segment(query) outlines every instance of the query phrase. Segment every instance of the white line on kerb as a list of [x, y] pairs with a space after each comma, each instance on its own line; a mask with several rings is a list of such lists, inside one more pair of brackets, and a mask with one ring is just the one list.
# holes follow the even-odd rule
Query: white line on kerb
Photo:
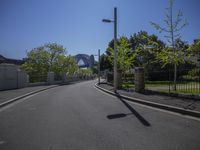
[[30, 98], [34, 96], [43, 92], [45, 91], [41, 91], [41, 92], [36, 93], [23, 98], [16, 101], [5, 106], [1, 108], [0, 107], [0, 112], [4, 111], [22, 102], [29, 99]]

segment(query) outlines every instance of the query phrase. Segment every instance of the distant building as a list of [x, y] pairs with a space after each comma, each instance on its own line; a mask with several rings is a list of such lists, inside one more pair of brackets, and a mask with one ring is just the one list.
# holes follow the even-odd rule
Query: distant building
[[77, 54], [76, 56], [75, 54], [76, 63], [78, 64], [79, 68], [90, 68], [94, 66], [95, 64], [96, 66], [95, 58], [94, 60], [94, 55], [90, 55], [90, 56], [86, 54]]
[[11, 64], [20, 65], [24, 63], [24, 60], [13, 59], [4, 57], [5, 56], [0, 55], [0, 64], [3, 63]]

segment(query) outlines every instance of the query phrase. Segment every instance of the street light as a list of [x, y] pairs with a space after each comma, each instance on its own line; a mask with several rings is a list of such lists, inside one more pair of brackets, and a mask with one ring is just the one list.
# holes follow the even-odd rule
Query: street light
[[101, 21], [107, 23], [112, 23], [113, 21], [114, 25], [114, 92], [116, 92], [117, 88], [117, 63], [116, 58], [117, 60], [116, 56], [117, 54], [116, 50], [117, 52], [116, 48], [117, 34], [117, 9], [115, 6], [114, 11], [114, 20], [104, 19]]
[[107, 19], [102, 19], [102, 22], [109, 23], [114, 22], [114, 21]]

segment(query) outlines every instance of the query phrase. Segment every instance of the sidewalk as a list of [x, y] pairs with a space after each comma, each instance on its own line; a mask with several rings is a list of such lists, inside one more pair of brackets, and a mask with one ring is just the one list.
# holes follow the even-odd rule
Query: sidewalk
[[[127, 96], [133, 98], [141, 99], [146, 101], [153, 102], [157, 103], [162, 104], [173, 106], [187, 110], [191, 110], [200, 112], [200, 101], [191, 99], [178, 98], [174, 97], [166, 96], [156, 95], [151, 93], [147, 93], [143, 94], [134, 92], [128, 92], [124, 90], [117, 90], [117, 92], [121, 95]], [[99, 86], [102, 88], [107, 89], [105, 90], [113, 91], [113, 87], [109, 85], [105, 84], [100, 84]]]
[[28, 94], [28, 93], [42, 90], [47, 89], [54, 87], [56, 86], [54, 85], [45, 85], [41, 86], [37, 86], [29, 87], [18, 89], [10, 90], [0, 91], [0, 104], [7, 101], [17, 97], [19, 97], [23, 95]]

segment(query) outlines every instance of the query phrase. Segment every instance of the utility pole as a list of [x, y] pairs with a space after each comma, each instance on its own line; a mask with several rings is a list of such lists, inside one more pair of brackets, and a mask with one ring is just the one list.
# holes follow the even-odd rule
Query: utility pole
[[117, 57], [117, 9], [115, 6], [114, 11], [114, 92], [118, 91], [117, 90], [117, 59], [116, 61]]
[[100, 84], [100, 48], [98, 51], [98, 84]]
[[113, 80], [114, 86], [114, 92], [118, 91], [117, 90], [118, 85], [117, 82], [117, 9], [115, 6], [114, 11], [114, 20], [104, 19], [101, 21], [108, 23], [113, 23], [114, 25], [114, 69], [113, 67], [114, 73], [113, 72], [114, 76], [113, 74], [114, 82]]

